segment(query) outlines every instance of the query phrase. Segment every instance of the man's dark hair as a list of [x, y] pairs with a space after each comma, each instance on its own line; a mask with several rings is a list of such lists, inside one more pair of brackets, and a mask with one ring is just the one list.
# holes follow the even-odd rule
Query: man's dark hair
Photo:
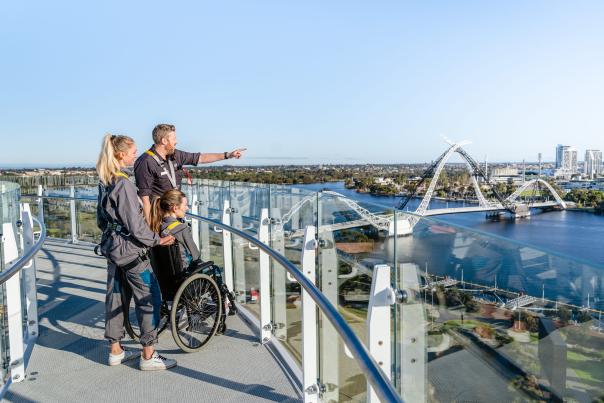
[[152, 132], [152, 136], [154, 143], [158, 145], [160, 144], [162, 139], [168, 136], [169, 134], [170, 133], [175, 131], [175, 126], [170, 124], [159, 124], [154, 127], [154, 128]]

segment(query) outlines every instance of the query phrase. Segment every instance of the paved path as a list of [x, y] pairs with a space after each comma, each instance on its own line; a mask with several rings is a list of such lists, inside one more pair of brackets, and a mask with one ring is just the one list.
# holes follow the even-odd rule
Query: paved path
[[[27, 380], [10, 386], [5, 400], [15, 402], [119, 402], [123, 401], [164, 402], [265, 402], [269, 401], [288, 402], [300, 402], [300, 396], [287, 375], [267, 349], [260, 345], [253, 331], [238, 317], [229, 317], [227, 322], [229, 329], [224, 336], [216, 336], [201, 352], [190, 354], [181, 352], [174, 343], [169, 330], [160, 336], [158, 350], [167, 356], [177, 359], [179, 364], [175, 369], [167, 371], [143, 372], [139, 370], [137, 360], [115, 367], [106, 366], [108, 346], [103, 340], [104, 306], [106, 272], [103, 259], [95, 257], [90, 247], [48, 241], [38, 256], [38, 289], [40, 317], [40, 335], [27, 368]], [[140, 348], [135, 344], [128, 342], [132, 348]]]

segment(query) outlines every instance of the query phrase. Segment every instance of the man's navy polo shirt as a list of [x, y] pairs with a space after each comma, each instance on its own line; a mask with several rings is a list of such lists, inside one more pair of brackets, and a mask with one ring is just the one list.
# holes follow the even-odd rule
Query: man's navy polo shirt
[[[167, 175], [163, 174], [164, 168], [151, 156], [145, 152], [138, 157], [134, 165], [135, 178], [139, 196], [160, 197], [165, 192], [173, 188]], [[180, 189], [183, 176], [183, 166], [188, 165], [196, 166], [199, 159], [200, 153], [190, 153], [179, 150], [175, 150], [173, 154], [166, 157], [171, 159], [174, 166], [177, 186]], [[170, 171], [167, 160], [163, 160], [155, 150], [154, 146], [149, 149], [160, 159], [164, 161], [166, 170]]]

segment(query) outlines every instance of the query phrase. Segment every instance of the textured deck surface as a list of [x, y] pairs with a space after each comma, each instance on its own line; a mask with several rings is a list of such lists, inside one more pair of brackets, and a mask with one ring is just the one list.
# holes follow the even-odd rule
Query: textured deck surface
[[[144, 372], [139, 370], [137, 359], [116, 367], [106, 366], [108, 344], [103, 340], [106, 273], [103, 259], [95, 257], [90, 247], [48, 241], [37, 257], [40, 334], [27, 369], [26, 381], [12, 384], [5, 400], [16, 402], [52, 402], [87, 401], [92, 402], [153, 401], [250, 402], [299, 402], [300, 396], [285, 372], [267, 349], [258, 343], [258, 338], [242, 319], [233, 316], [226, 319], [229, 329], [225, 335], [215, 337], [201, 352], [190, 354], [181, 352], [175, 344], [169, 331], [162, 333], [157, 347], [159, 352], [178, 361], [178, 367], [167, 371]], [[139, 350], [140, 346], [126, 340], [126, 345]]]

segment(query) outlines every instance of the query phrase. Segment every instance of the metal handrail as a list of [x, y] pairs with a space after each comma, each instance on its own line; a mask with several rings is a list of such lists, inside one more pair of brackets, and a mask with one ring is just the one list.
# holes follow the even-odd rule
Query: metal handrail
[[32, 216], [32, 219], [41, 227], [40, 235], [37, 241], [32, 248], [28, 250], [25, 254], [16, 261], [6, 270], [0, 273], [0, 285], [4, 284], [7, 281], [16, 274], [30, 261], [34, 258], [37, 253], [42, 247], [46, 239], [47, 234], [46, 230], [46, 226], [42, 223], [36, 218]]
[[382, 402], [403, 402], [386, 376], [371, 356], [367, 349], [349, 325], [333, 305], [313, 283], [294, 265], [282, 255], [252, 236], [240, 230], [212, 219], [187, 212], [188, 217], [206, 222], [245, 239], [266, 253], [287, 270], [298, 282], [310, 296], [334, 327], [356, 360], [362, 371]]
[[[369, 382], [382, 402], [403, 402], [391, 383], [370, 354], [368, 350], [349, 325], [333, 305], [313, 283], [294, 265], [285, 257], [254, 237], [238, 229], [209, 218], [190, 213], [186, 214], [191, 218], [206, 222], [223, 229], [244, 239], [266, 253], [282, 266], [296, 279], [317, 305], [337, 331], [345, 344], [352, 354]], [[25, 197], [96, 201], [96, 198], [64, 196], [32, 195], [21, 195]], [[46, 228], [42, 225], [43, 231], [42, 236], [46, 237]], [[37, 252], [42, 244], [31, 250]], [[6, 277], [6, 279], [11, 278], [18, 270]]]
[[[209, 218], [187, 212], [187, 216], [211, 224], [246, 240], [273, 258], [291, 274], [310, 296], [334, 327], [352, 354], [378, 396], [382, 402], [404, 402], [373, 358], [363, 343], [354, 332], [350, 326], [333, 305], [313, 283], [293, 264], [287, 258], [252, 236], [238, 229]], [[53, 196], [25, 195], [21, 197], [30, 197], [60, 199], [96, 201], [96, 198], [65, 196]], [[46, 228], [44, 227], [44, 236], [46, 236]]]

